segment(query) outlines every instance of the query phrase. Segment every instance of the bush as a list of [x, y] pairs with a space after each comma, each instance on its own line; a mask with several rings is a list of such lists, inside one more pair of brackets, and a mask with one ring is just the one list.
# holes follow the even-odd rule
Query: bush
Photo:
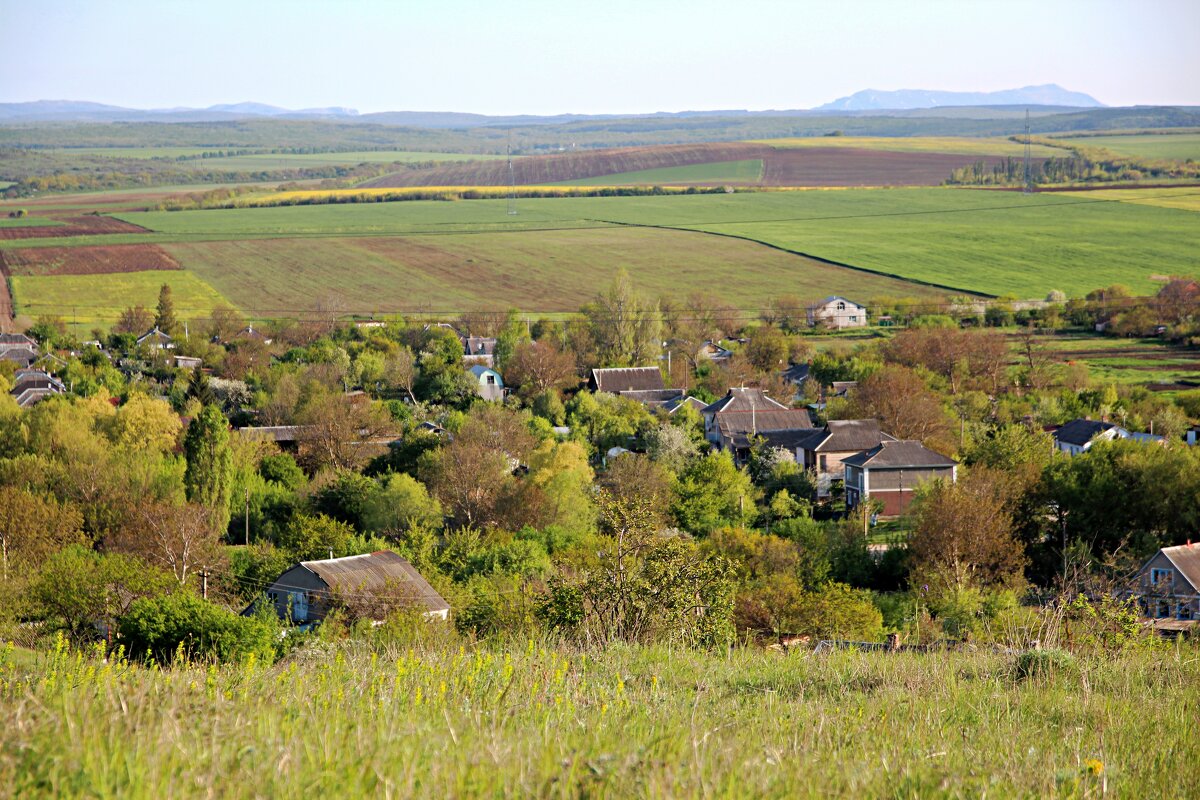
[[190, 659], [210, 659], [220, 661], [241, 661], [253, 655], [271, 662], [276, 658], [280, 627], [269, 604], [260, 604], [261, 612], [252, 617], [243, 617], [191, 594], [178, 593], [156, 598], [144, 598], [134, 602], [127, 613], [118, 622], [119, 636], [132, 655], [151, 658], [161, 663], [168, 663], [178, 654]]
[[1066, 651], [1051, 649], [1045, 650], [1031, 650], [1021, 653], [1015, 658], [1013, 666], [1014, 679], [1021, 681], [1028, 679], [1060, 677], [1072, 677], [1079, 674], [1079, 666], [1075, 657]]

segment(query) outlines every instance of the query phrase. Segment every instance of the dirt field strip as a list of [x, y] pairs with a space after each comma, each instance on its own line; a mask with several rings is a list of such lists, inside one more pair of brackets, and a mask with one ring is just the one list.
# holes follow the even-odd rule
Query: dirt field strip
[[144, 228], [115, 218], [90, 214], [62, 216], [49, 214], [45, 215], [65, 224], [49, 226], [0, 227], [0, 239], [11, 240], [107, 234], [140, 233], [149, 232]]
[[179, 263], [165, 251], [156, 245], [144, 244], [123, 244], [103, 246], [47, 247], [13, 249], [0, 253], [0, 257], [6, 260], [9, 274], [29, 276], [86, 275], [182, 269]]

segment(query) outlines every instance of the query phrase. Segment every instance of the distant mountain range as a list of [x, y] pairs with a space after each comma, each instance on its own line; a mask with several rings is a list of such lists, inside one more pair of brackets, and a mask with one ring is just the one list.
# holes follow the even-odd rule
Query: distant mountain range
[[495, 126], [553, 125], [566, 123], [628, 119], [658, 119], [843, 116], [872, 115], [925, 115], [978, 116], [970, 110], [986, 107], [994, 111], [983, 116], [1004, 116], [1029, 107], [1036, 115], [1104, 106], [1093, 98], [1052, 84], [1004, 91], [975, 93], [908, 90], [885, 92], [866, 90], [810, 110], [719, 110], [593, 115], [582, 114], [493, 116], [458, 112], [395, 111], [361, 114], [354, 109], [339, 107], [311, 108], [294, 110], [255, 102], [214, 105], [203, 109], [177, 108], [143, 110], [83, 101], [50, 100], [16, 103], [0, 103], [0, 124], [59, 122], [216, 122], [244, 119], [286, 119], [368, 123], [426, 128], [474, 128]]
[[925, 109], [945, 107], [1008, 105], [1059, 106], [1092, 108], [1106, 106], [1087, 94], [1069, 91], [1055, 84], [1047, 84], [992, 92], [957, 92], [930, 90], [905, 90], [889, 91], [865, 90], [817, 107], [815, 111], [851, 111]]

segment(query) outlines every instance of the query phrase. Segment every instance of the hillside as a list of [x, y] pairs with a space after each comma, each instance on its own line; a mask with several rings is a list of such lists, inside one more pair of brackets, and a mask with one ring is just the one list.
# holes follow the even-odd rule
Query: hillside
[[818, 107], [816, 111], [844, 111], [934, 108], [945, 106], [1016, 105], [1086, 107], [1103, 107], [1103, 103], [1084, 93], [1069, 91], [1055, 84], [1047, 84], [1016, 89], [987, 92], [968, 92], [925, 90], [909, 90], [881, 91], [870, 89], [858, 92]]

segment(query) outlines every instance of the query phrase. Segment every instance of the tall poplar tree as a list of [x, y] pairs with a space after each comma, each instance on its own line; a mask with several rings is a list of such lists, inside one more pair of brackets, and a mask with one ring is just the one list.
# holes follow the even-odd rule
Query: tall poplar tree
[[188, 501], [210, 508], [213, 525], [217, 533], [224, 533], [228, 526], [230, 517], [230, 496], [233, 473], [228, 422], [216, 405], [206, 405], [197, 417], [191, 421], [184, 438], [184, 446], [186, 461], [185, 488]]
[[175, 312], [171, 288], [168, 283], [161, 286], [154, 325], [161, 331], [173, 336], [179, 325]]

